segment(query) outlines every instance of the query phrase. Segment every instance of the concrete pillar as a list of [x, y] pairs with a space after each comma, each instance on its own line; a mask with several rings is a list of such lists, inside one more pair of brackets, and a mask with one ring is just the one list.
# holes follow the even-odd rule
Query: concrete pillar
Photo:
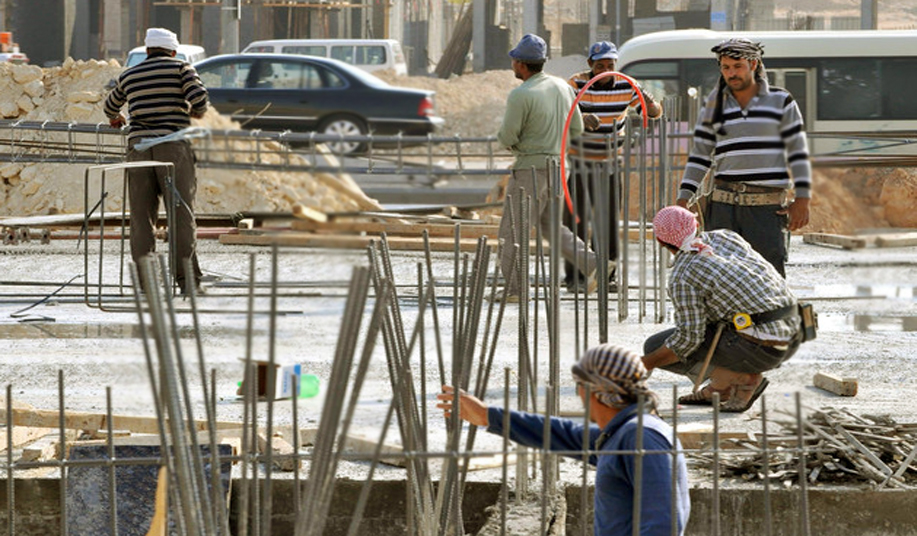
[[598, 41], [598, 34], [597, 27], [600, 21], [601, 16], [600, 7], [600, 2], [603, 0], [593, 0], [590, 4], [589, 11], [588, 34], [588, 41], [589, 45]]
[[239, 34], [239, 25], [241, 18], [242, 0], [222, 0], [221, 23], [221, 43], [219, 53], [226, 54], [236, 53], [240, 51]]
[[486, 0], [473, 0], [472, 7], [473, 11], [472, 50], [473, 54], [472, 63], [473, 72], [483, 72], [485, 69], [486, 47], [486, 31], [488, 23], [486, 15]]
[[389, 18], [388, 22], [389, 26], [388, 34], [387, 38], [395, 39], [402, 43], [404, 36], [404, 2], [396, 1], [390, 4], [388, 16]]
[[193, 7], [189, 7], [184, 9], [180, 9], [180, 26], [178, 38], [180, 43], [194, 43], [193, 30], [193, 18], [194, 16]]
[[539, 0], [523, 0], [523, 27], [522, 25], [523, 34], [540, 34], [539, 15]]
[[861, 29], [876, 29], [878, 26], [878, 0], [861, 0]]
[[723, 31], [729, 31], [733, 30], [733, 18], [734, 14], [733, 5], [733, 0], [711, 0], [710, 15], [710, 28], [714, 30]]
[[428, 24], [427, 49], [428, 58], [434, 65], [438, 63], [443, 53], [443, 0], [430, 0], [430, 5]]

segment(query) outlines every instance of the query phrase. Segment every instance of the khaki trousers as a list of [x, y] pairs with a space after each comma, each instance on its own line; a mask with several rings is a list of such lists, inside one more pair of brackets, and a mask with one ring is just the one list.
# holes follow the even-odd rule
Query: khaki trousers
[[[546, 169], [513, 169], [508, 183], [499, 230], [499, 238], [503, 244], [500, 257], [501, 268], [505, 281], [505, 292], [510, 295], [518, 295], [520, 287], [517, 272], [511, 273], [514, 262], [514, 252], [512, 245], [517, 242], [516, 234], [512, 224], [512, 219], [519, 221], [519, 206], [523, 195], [531, 197], [529, 225], [539, 224], [543, 238], [550, 239], [550, 216], [548, 176]], [[567, 261], [573, 263], [575, 258], [576, 264], [585, 275], [591, 274], [597, 264], [595, 254], [589, 250], [586, 244], [558, 221], [560, 228], [560, 254]], [[510, 218], [510, 197], [512, 201], [512, 212], [515, 218]], [[529, 236], [531, 228], [524, 233]]]
[[[174, 229], [168, 229], [174, 240], [175, 282], [183, 289], [188, 276], [185, 272], [186, 259], [190, 258], [194, 272], [192, 276], [195, 284], [200, 282], [201, 272], [197, 258], [195, 241], [196, 229], [193, 207], [196, 191], [195, 161], [190, 143], [183, 141], [161, 143], [143, 151], [128, 149], [127, 161], [150, 161], [171, 162], [174, 166], [174, 175], [171, 179], [173, 187], [169, 188], [167, 179], [172, 170], [164, 167], [129, 168], [130, 240], [132, 259], [136, 263], [156, 250], [154, 230], [158, 217], [160, 197], [164, 199], [165, 203], [172, 203]], [[173, 203], [173, 192], [179, 194]]]

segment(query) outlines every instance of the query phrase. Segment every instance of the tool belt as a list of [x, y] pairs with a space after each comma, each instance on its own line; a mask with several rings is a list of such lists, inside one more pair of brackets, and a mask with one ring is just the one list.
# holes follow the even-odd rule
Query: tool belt
[[744, 182], [732, 182], [720, 180], [715, 180], [715, 186], [711, 196], [711, 201], [733, 205], [748, 206], [783, 205], [787, 202], [787, 191], [783, 189], [750, 185]]
[[737, 335], [756, 344], [761, 346], [783, 348], [787, 346], [787, 341], [759, 339], [743, 332], [742, 330], [753, 325], [763, 324], [793, 317], [799, 313], [799, 304], [792, 304], [778, 309], [751, 314], [737, 314], [733, 319], [733, 326], [735, 327]]

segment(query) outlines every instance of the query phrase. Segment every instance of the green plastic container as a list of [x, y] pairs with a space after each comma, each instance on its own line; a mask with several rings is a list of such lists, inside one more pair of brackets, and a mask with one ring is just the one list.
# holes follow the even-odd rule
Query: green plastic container
[[316, 396], [319, 392], [320, 383], [319, 379], [316, 375], [303, 373], [300, 376], [300, 381], [298, 394], [298, 398], [310, 398]]

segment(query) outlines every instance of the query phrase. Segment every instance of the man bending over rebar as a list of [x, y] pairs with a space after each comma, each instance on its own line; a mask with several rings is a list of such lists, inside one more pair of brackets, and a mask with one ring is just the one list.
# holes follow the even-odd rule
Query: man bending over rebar
[[[677, 525], [677, 535], [683, 535], [690, 511], [686, 465], [679, 440], [673, 441], [673, 430], [654, 412], [658, 397], [645, 385], [648, 374], [638, 355], [617, 346], [602, 344], [587, 350], [572, 369], [578, 392], [594, 424], [588, 427], [588, 444], [583, 445], [584, 423], [569, 419], [550, 417], [550, 449], [581, 461], [583, 451], [598, 451], [589, 456], [589, 463], [596, 467], [594, 502], [594, 534], [602, 536], [630, 536], [633, 532], [634, 503], [639, 501], [639, 534], [646, 536], [671, 536], [673, 523]], [[473, 425], [486, 427], [489, 433], [503, 435], [504, 409], [488, 405], [462, 390], [459, 395], [460, 418]], [[545, 417], [517, 411], [509, 411], [509, 437], [518, 443], [535, 448], [543, 448]], [[454, 389], [447, 385], [437, 397], [446, 417], [450, 417], [455, 397]], [[641, 429], [638, 400], [642, 395], [644, 400]], [[677, 475], [673, 497], [673, 458]], [[637, 456], [638, 441], [642, 441], [642, 456]], [[642, 478], [636, 479], [638, 463], [642, 469]], [[671, 518], [674, 500], [675, 519]]]

